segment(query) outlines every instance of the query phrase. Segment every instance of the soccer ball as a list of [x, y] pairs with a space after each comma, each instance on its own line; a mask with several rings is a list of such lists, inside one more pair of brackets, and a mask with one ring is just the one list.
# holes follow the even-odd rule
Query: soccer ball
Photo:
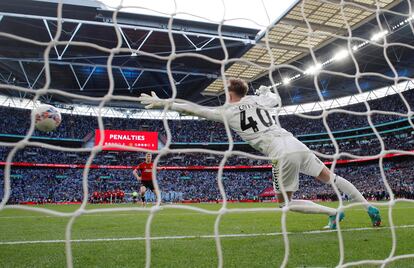
[[40, 106], [32, 110], [32, 115], [34, 116], [36, 129], [37, 129], [44, 132], [49, 132], [54, 130], [60, 125], [61, 121], [61, 115], [59, 111], [54, 107], [50, 105], [40, 105]]

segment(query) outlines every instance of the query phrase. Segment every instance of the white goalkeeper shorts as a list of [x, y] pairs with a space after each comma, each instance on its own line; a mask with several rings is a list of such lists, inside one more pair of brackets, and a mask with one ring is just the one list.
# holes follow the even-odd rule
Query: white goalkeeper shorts
[[299, 188], [299, 173], [301, 173], [315, 177], [319, 176], [322, 170], [325, 166], [320, 159], [301, 142], [292, 136], [286, 136], [282, 137], [275, 137], [271, 144], [270, 153], [270, 157], [275, 158], [272, 162], [272, 175], [274, 186], [276, 193], [282, 193], [282, 185], [285, 192], [296, 192]]

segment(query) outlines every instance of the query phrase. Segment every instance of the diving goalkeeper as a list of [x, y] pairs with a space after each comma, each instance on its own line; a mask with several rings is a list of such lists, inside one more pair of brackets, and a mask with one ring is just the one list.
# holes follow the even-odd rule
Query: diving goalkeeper
[[[290, 133], [276, 124], [275, 117], [269, 114], [269, 110], [282, 103], [279, 94], [272, 92], [269, 87], [262, 86], [256, 91], [257, 96], [247, 96], [248, 86], [242, 79], [228, 79], [228, 104], [215, 108], [211, 108], [185, 102], [177, 102], [169, 103], [172, 110], [193, 114], [214, 121], [223, 122], [227, 120], [229, 127], [233, 130], [244, 140], [257, 150], [272, 159], [272, 170], [274, 186], [278, 199], [282, 206], [289, 204], [290, 210], [303, 213], [315, 213], [328, 215], [330, 229], [336, 229], [337, 219], [341, 220], [345, 217], [343, 211], [337, 215], [336, 209], [320, 205], [308, 200], [292, 199], [292, 194], [299, 188], [299, 172], [314, 177], [324, 183], [335, 184], [339, 190], [347, 194], [354, 201], [362, 203], [367, 211], [373, 226], [381, 226], [381, 219], [379, 210], [368, 202], [352, 183], [330, 171], [307, 147]], [[168, 101], [159, 98], [153, 91], [151, 95], [141, 94], [139, 100], [149, 109], [168, 105]], [[286, 192], [287, 200], [283, 198], [282, 189]]]

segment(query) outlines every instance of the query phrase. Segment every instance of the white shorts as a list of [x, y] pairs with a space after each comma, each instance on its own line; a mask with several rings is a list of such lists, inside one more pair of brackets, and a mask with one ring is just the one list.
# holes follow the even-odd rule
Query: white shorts
[[272, 161], [272, 174], [274, 186], [276, 193], [281, 193], [282, 189], [287, 192], [296, 192], [299, 188], [299, 173], [301, 173], [315, 177], [319, 176], [322, 170], [325, 166], [314, 154], [314, 153], [307, 148], [304, 144], [292, 136], [286, 136], [282, 137], [276, 137], [272, 143], [271, 152], [269, 156], [276, 159]]

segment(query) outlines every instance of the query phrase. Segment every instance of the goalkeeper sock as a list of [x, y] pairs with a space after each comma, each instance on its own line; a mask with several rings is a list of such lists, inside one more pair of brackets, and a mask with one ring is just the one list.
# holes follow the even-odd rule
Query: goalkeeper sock
[[351, 201], [363, 203], [363, 205], [367, 210], [370, 205], [368, 202], [359, 191], [358, 191], [354, 185], [345, 179], [337, 175], [334, 175], [333, 181], [339, 190], [348, 195], [353, 200]]
[[291, 211], [299, 212], [303, 213], [312, 214], [326, 214], [330, 216], [336, 215], [337, 211], [336, 209], [320, 205], [308, 200], [291, 200], [289, 203], [289, 207]]

